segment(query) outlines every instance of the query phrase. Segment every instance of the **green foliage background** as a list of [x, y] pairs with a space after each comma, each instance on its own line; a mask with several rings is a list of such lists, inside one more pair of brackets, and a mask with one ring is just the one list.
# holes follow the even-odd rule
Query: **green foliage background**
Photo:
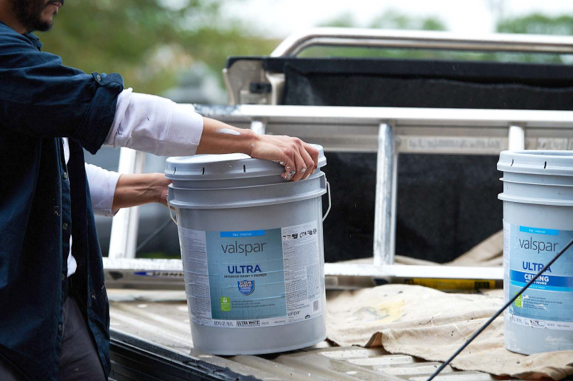
[[[172, 6], [173, 0], [73, 0], [67, 2], [56, 17], [53, 30], [39, 35], [44, 44], [44, 50], [60, 55], [66, 65], [76, 67], [87, 72], [117, 72], [123, 75], [127, 86], [132, 87], [137, 91], [158, 94], [176, 85], [178, 73], [189, 68], [196, 62], [203, 61], [219, 76], [229, 55], [268, 55], [281, 40], [266, 38], [261, 31], [253, 30], [252, 24], [234, 19], [224, 18], [221, 13], [222, 2], [243, 0], [179, 0], [176, 7]], [[570, 62], [572, 58], [557, 55], [451, 52], [424, 50], [323, 47], [315, 47], [304, 51], [300, 57], [370, 57], [436, 59], [460, 59], [535, 62], [563, 64]], [[342, 14], [336, 18], [325, 22], [318, 26], [355, 27], [441, 31], [447, 29], [445, 23], [437, 17], [413, 17], [394, 11], [388, 11], [376, 17], [367, 25], [359, 25], [350, 14]], [[572, 35], [573, 31], [573, 16], [551, 17], [539, 14], [503, 20], [497, 26], [497, 32]]]
[[65, 65], [75, 67], [87, 72], [115, 72], [123, 74], [126, 86], [133, 87], [136, 91], [157, 94], [175, 85], [178, 71], [189, 68], [194, 62], [203, 61], [219, 74], [223, 68], [228, 55], [268, 55], [279, 42], [251, 34], [245, 26], [236, 20], [221, 21], [220, 12], [221, 0], [183, 0], [180, 7], [170, 7], [168, 2], [159, 0], [73, 0], [65, 3], [54, 20], [54, 27], [50, 32], [38, 34], [44, 45], [44, 50], [61, 56]]

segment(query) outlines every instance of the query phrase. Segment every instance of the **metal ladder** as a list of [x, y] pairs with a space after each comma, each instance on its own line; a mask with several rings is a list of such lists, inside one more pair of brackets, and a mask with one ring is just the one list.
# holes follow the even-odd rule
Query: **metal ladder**
[[[377, 152], [377, 166], [373, 264], [325, 264], [325, 275], [347, 276], [500, 280], [504, 277], [501, 268], [467, 267], [395, 265], [394, 260], [396, 209], [397, 157], [399, 153], [480, 154], [496, 155], [504, 149], [573, 149], [573, 112], [557, 111], [396, 108], [376, 108], [260, 105], [208, 106], [195, 105], [196, 111], [203, 115], [240, 127], [252, 129], [259, 133], [284, 134], [297, 136], [304, 140], [323, 145], [326, 151]], [[573, 37], [517, 35], [463, 36], [440, 32], [421, 32], [319, 28], [287, 38], [270, 56], [276, 57], [295, 56], [304, 49], [315, 45], [364, 46], [461, 50], [508, 51], [573, 54]], [[133, 279], [135, 283], [139, 278], [128, 275], [144, 270], [152, 277], [177, 279], [182, 269], [180, 260], [149, 260], [135, 259], [138, 212], [121, 210], [113, 221], [109, 258], [103, 258], [106, 271], [122, 274], [122, 280]], [[142, 171], [145, 154], [122, 147], [120, 159], [120, 173], [137, 173]]]

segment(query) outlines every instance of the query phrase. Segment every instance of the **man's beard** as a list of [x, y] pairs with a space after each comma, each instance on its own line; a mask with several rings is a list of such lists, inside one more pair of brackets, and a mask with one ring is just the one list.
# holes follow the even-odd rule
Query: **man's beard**
[[38, 31], [44, 32], [49, 31], [52, 27], [54, 23], [43, 21], [41, 17], [43, 11], [51, 2], [46, 3], [45, 0], [10, 0], [19, 22], [23, 25], [27, 32]]

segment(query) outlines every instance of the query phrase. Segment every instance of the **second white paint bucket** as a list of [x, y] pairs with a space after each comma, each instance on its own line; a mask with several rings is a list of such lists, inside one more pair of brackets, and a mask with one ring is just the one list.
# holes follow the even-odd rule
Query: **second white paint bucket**
[[[504, 203], [504, 286], [506, 302], [523, 288], [573, 237], [573, 151], [503, 151], [500, 156], [497, 169], [503, 172], [503, 193], [498, 196]], [[573, 254], [567, 251], [505, 311], [505, 345], [508, 350], [524, 354], [566, 350], [573, 350]]]
[[204, 155], [192, 157], [176, 157], [167, 159], [166, 176], [173, 181], [169, 190], [169, 204], [176, 211], [185, 281], [194, 347], [204, 352], [221, 355], [242, 355], [272, 353], [298, 349], [316, 344], [326, 338], [325, 319], [324, 259], [321, 196], [325, 194], [327, 186], [325, 175], [319, 169], [327, 163], [321, 146], [317, 171], [307, 179], [298, 182], [286, 181], [280, 177], [285, 168], [273, 162], [255, 159], [240, 154], [224, 155]]

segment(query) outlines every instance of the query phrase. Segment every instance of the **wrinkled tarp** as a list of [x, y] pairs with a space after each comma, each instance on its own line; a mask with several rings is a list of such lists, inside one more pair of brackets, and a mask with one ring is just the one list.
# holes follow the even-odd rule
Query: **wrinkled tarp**
[[[386, 285], [368, 289], [330, 293], [327, 305], [327, 317], [328, 339], [341, 346], [357, 345], [367, 347], [382, 347], [391, 353], [412, 355], [430, 361], [445, 361], [503, 305], [503, 291], [499, 290], [488, 295], [470, 294], [450, 294], [419, 286], [401, 285]], [[573, 351], [563, 351], [526, 356], [510, 352], [504, 348], [503, 329], [503, 320], [501, 316], [453, 361], [452, 365], [455, 369], [481, 371], [500, 376], [509, 376], [525, 379], [551, 378], [559, 380], [573, 374]]]

